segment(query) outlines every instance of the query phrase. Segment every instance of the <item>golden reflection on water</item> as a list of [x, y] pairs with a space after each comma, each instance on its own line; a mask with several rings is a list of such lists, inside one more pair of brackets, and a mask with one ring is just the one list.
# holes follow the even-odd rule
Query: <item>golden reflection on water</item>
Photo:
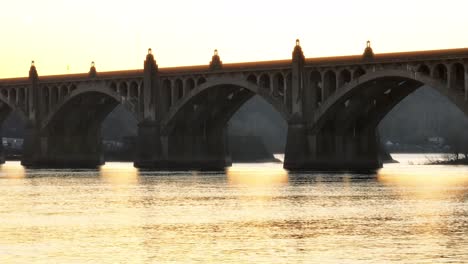
[[100, 175], [102, 179], [111, 184], [120, 185], [133, 184], [138, 183], [139, 176], [139, 172], [137, 168], [133, 167], [130, 163], [107, 163], [100, 167]]
[[[458, 199], [460, 193], [428, 199], [413, 196], [414, 190], [429, 191], [423, 185], [430, 183], [436, 190], [445, 186], [448, 191], [467, 192], [466, 183], [467, 168], [439, 167], [424, 169], [399, 166], [396, 170], [385, 168], [378, 173], [378, 183], [373, 179], [359, 180], [362, 175], [322, 174], [301, 175], [300, 179], [270, 165], [239, 165], [226, 170], [226, 174], [182, 173], [176, 175], [146, 172], [141, 178], [131, 164], [110, 163], [100, 168], [100, 177], [96, 177], [96, 171], [44, 170], [29, 170], [25, 180], [0, 180], [0, 263], [250, 263], [399, 263], [403, 262], [426, 263], [466, 263], [468, 239], [467, 198]], [[33, 177], [35, 173], [39, 175], [51, 174], [44, 177]], [[2, 165], [0, 172], [5, 173]]]
[[[450, 168], [442, 166], [409, 166], [404, 170], [401, 169], [385, 168], [378, 172], [378, 181], [387, 185], [406, 188], [406, 194], [410, 194], [427, 198], [443, 196], [447, 194], [453, 195], [455, 193], [454, 188], [460, 188], [460, 192], [464, 192], [463, 187], [468, 187], [468, 170], [464, 167], [452, 167]], [[446, 191], [450, 188], [450, 192]]]
[[288, 172], [281, 167], [261, 167], [239, 166], [235, 166], [226, 169], [227, 178], [230, 184], [238, 184], [250, 186], [263, 186], [282, 185], [286, 185], [288, 182]]
[[[404, 212], [411, 215], [414, 222], [412, 222], [411, 233], [421, 236], [428, 236], [433, 239], [437, 239], [438, 243], [442, 244], [447, 243], [447, 234], [453, 231], [451, 221], [451, 217], [457, 209], [454, 205], [463, 200], [466, 194], [468, 185], [468, 171], [466, 167], [442, 166], [404, 166], [399, 168], [384, 168], [378, 172], [378, 181], [390, 187], [393, 193], [397, 195], [401, 202], [406, 206], [400, 208], [400, 216]], [[427, 246], [431, 250], [436, 250], [431, 248]]]
[[18, 179], [25, 178], [26, 174], [25, 169], [18, 160], [13, 162], [7, 162], [4, 164], [0, 166], [0, 177], [2, 177], [12, 179]]
[[440, 170], [435, 166], [418, 166], [420, 167], [409, 168], [403, 171], [401, 170], [383, 169], [379, 171], [378, 176], [379, 181], [403, 186], [438, 186], [442, 187], [447, 186], [468, 186], [468, 171], [460, 169], [461, 170]]

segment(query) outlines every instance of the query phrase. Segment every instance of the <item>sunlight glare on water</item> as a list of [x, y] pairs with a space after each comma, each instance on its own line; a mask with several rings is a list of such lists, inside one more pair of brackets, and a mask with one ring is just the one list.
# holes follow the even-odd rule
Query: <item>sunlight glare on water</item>
[[[237, 164], [223, 173], [138, 171], [129, 163], [109, 163], [97, 170], [26, 170], [16, 161], [0, 166], [0, 263], [275, 263], [468, 263], [468, 166], [432, 166], [412, 165], [408, 162], [387, 165], [374, 175], [346, 173], [289, 173], [281, 168], [281, 164]], [[412, 158], [403, 154], [402, 159]]]

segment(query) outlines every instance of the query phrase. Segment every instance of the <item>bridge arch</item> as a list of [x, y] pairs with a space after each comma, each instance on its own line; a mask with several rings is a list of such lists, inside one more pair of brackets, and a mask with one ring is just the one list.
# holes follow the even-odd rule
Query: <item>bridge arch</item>
[[5, 88], [0, 91], [0, 125], [8, 115], [12, 112], [17, 112], [23, 122], [27, 122], [27, 116], [22, 107], [24, 104], [25, 97], [24, 88], [11, 88], [10, 92]]
[[[210, 97], [209, 93], [219, 91], [222, 93], [211, 97], [214, 99], [219, 100], [219, 102], [213, 102], [213, 107], [218, 107], [225, 103], [229, 106], [222, 119], [223, 121], [227, 122], [234, 113], [249, 99], [255, 95], [259, 95], [276, 109], [283, 117], [287, 122], [290, 118], [290, 114], [283, 102], [273, 97], [269, 91], [251, 82], [247, 79], [232, 77], [214, 77], [209, 79], [204, 83], [196, 87], [187, 95], [170, 107], [168, 112], [162, 123], [166, 127], [166, 131], [170, 131], [174, 126], [178, 119], [183, 116], [188, 117], [182, 113], [185, 110], [191, 110], [188, 112], [194, 112], [192, 107], [200, 105], [199, 100]], [[228, 102], [236, 99], [239, 100], [232, 104]], [[269, 75], [261, 75], [266, 77], [269, 83]]]
[[322, 76], [320, 72], [316, 70], [315, 70], [310, 73], [310, 79], [309, 81], [311, 86], [312, 92], [312, 96], [315, 96], [314, 108], [319, 106], [322, 102], [323, 101], [322, 80]]
[[338, 84], [338, 88], [340, 88], [342, 87], [351, 81], [351, 73], [348, 69], [344, 69], [340, 71], [339, 75]]
[[119, 93], [121, 97], [127, 97], [128, 95], [128, 86], [126, 82], [121, 82], [119, 85]]
[[249, 74], [247, 78], [247, 80], [251, 83], [255, 84], [256, 85], [258, 84], [257, 80], [257, 76], [254, 74]]
[[265, 73], [264, 73], [260, 75], [259, 84], [261, 89], [269, 90], [271, 86], [271, 83], [269, 74]]
[[185, 82], [184, 90], [184, 94], [187, 94], [191, 92], [195, 87], [195, 82], [193, 78], [187, 78]]
[[365, 73], [366, 75], [366, 71], [361, 67], [357, 67], [359, 68], [354, 69], [353, 75], [353, 79], [356, 79], [364, 75]]
[[[385, 115], [396, 105], [408, 95], [420, 87], [426, 85], [434, 89], [447, 98], [459, 108], [463, 112], [468, 115], [468, 105], [464, 99], [464, 94], [462, 95], [458, 92], [448, 88], [443, 77], [446, 69], [444, 65], [438, 64], [434, 70], [439, 72], [432, 77], [423, 72], [418, 71], [392, 70], [383, 70], [365, 74], [358, 79], [351, 82], [336, 93], [328, 98], [317, 110], [314, 119], [315, 129], [321, 129], [324, 124], [333, 120], [341, 124], [341, 126], [337, 125], [335, 127], [349, 128], [351, 124], [364, 116], [367, 124], [375, 128]], [[341, 116], [340, 119], [333, 118], [333, 116]], [[342, 115], [337, 113], [348, 113]]]
[[283, 73], [279, 72], [277, 73], [275, 73], [273, 77], [273, 94], [278, 96], [283, 97], [285, 92], [285, 79]]
[[453, 89], [463, 90], [465, 89], [464, 84], [465, 86], [465, 67], [462, 63], [458, 62], [451, 64], [450, 69], [450, 82], [451, 80], [450, 87]]
[[[126, 98], [130, 95], [127, 87], [127, 83], [123, 82], [119, 84], [119, 89], [117, 90], [117, 85], [113, 82], [108, 85], [104, 84], [83, 84], [79, 88], [74, 85], [71, 86], [71, 92], [63, 98], [64, 99], [57, 102], [57, 103], [42, 122], [41, 127], [43, 129], [47, 128], [58, 116], [65, 115], [81, 110], [79, 109], [74, 109], [70, 106], [76, 105], [76, 103], [83, 103], [88, 99], [95, 97], [100, 99], [94, 99], [93, 103], [100, 105], [106, 105], [106, 107], [101, 107], [97, 106], [99, 114], [96, 117], [98, 121], [103, 121], [98, 118], [102, 116], [104, 119], [111, 110], [118, 104], [122, 104], [139, 120], [138, 114], [135, 110], [135, 108], [128, 105]], [[101, 111], [105, 109], [108, 111]]]
[[206, 82], [206, 78], [204, 77], [199, 77], [197, 80], [197, 85], [201, 85]]
[[40, 141], [36, 138], [31, 138], [29, 144], [34, 147], [41, 150], [40, 160], [35, 165], [40, 166], [45, 163], [47, 166], [74, 167], [96, 167], [104, 162], [103, 155], [101, 132], [102, 123], [105, 119], [114, 109], [119, 104], [123, 105], [135, 118], [138, 122], [140, 118], [138, 106], [131, 97], [130, 91], [127, 82], [103, 82], [83, 82], [78, 84], [78, 86], [59, 102], [54, 107], [50, 108], [46, 115], [39, 125]]
[[129, 93], [129, 97], [132, 98], [138, 98], [139, 96], [139, 87], [136, 81], [132, 81], [130, 82]]
[[[1, 130], [6, 128], [2, 126], [9, 116], [10, 117], [13, 112], [18, 116], [23, 126], [29, 122], [28, 117], [25, 112], [26, 100], [24, 91], [25, 87], [4, 87], [0, 89], [0, 126], [2, 129]], [[3, 144], [0, 144], [0, 163], [3, 163], [5, 160], [3, 149]], [[2, 136], [0, 133], [0, 141], [2, 141]]]
[[[228, 123], [231, 118], [239, 109], [245, 103], [255, 95], [258, 95], [279, 112], [286, 121], [290, 121], [290, 115], [284, 103], [283, 98], [274, 95], [271, 91], [249, 81], [248, 75], [240, 74], [228, 76], [211, 76], [207, 78], [206, 82], [196, 87], [188, 94], [169, 108], [160, 124], [161, 149], [164, 159], [161, 164], [165, 167], [190, 168], [219, 169], [230, 165], [226, 136]], [[270, 75], [260, 75], [266, 77], [270, 80]]]
[[430, 67], [425, 64], [420, 64], [417, 69], [417, 72], [424, 75], [430, 76], [430, 71], [431, 73]]
[[435, 79], [443, 81], [445, 83], [447, 83], [448, 77], [448, 70], [446, 65], [441, 63], [440, 63], [436, 65], [435, 66], [433, 70], [432, 77]]
[[455, 89], [450, 89], [443, 77], [444, 72], [446, 68], [443, 64], [436, 69], [440, 74], [430, 75], [408, 68], [404, 69], [381, 69], [365, 74], [345, 85], [327, 98], [316, 110], [310, 124], [312, 124], [308, 131], [310, 150], [311, 167], [323, 167], [341, 169], [374, 169], [382, 166], [379, 153], [380, 147], [377, 132], [377, 127], [382, 119], [401, 101], [417, 89], [425, 85], [434, 89], [447, 98], [468, 116], [468, 104], [465, 98], [465, 94]]

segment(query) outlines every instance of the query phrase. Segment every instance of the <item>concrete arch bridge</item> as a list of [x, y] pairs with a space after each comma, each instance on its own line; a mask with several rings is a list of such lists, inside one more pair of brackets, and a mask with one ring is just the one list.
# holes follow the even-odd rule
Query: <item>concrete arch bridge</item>
[[384, 116], [405, 97], [423, 85], [428, 85], [448, 98], [465, 113], [468, 113], [468, 49], [460, 49], [374, 54], [369, 42], [362, 55], [321, 58], [305, 58], [298, 40], [292, 52], [292, 58], [287, 60], [223, 64], [216, 50], [209, 65], [167, 68], [159, 68], [150, 49], [147, 54], [143, 70], [97, 72], [93, 63], [88, 73], [51, 76], [39, 76], [33, 62], [27, 78], [0, 79], [0, 122], [12, 111], [17, 111], [27, 123], [22, 164], [34, 167], [95, 167], [103, 163], [100, 128], [105, 117], [119, 104], [123, 105], [138, 119], [137, 155], [134, 166], [153, 169], [189, 169], [218, 170], [230, 165], [226, 139], [226, 125], [233, 114], [254, 95], [260, 95], [289, 122], [284, 167], [290, 170], [373, 170], [382, 166], [379, 154], [379, 141], [376, 128]]

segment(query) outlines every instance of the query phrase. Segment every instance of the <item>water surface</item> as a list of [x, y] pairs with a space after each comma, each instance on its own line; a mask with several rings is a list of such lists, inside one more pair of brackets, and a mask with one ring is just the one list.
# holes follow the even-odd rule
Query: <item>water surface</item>
[[424, 155], [396, 155], [403, 163], [388, 165], [374, 175], [342, 173], [315, 173], [289, 174], [281, 168], [281, 164], [238, 164], [224, 173], [176, 172], [139, 172], [128, 163], [109, 163], [98, 171], [86, 170], [24, 170], [18, 163], [9, 162], [1, 167], [0, 178], [0, 263], [280, 263], [468, 263], [468, 166], [423, 166], [410, 160], [424, 160]]

